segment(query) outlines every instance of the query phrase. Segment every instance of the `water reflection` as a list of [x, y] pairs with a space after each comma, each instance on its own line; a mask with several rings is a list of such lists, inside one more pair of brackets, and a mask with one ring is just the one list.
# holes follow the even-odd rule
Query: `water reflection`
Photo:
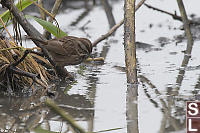
[[112, 8], [109, 2], [110, 1], [105, 0], [101, 0], [101, 2], [104, 8], [107, 18], [107, 19], [109, 23], [109, 27], [112, 28], [116, 23], [112, 12]]
[[126, 115], [127, 119], [126, 117], [127, 123], [127, 133], [139, 133], [138, 124], [138, 102], [137, 93], [138, 85], [136, 84], [129, 84], [127, 87], [127, 95], [126, 100], [127, 104]]
[[44, 107], [41, 106], [40, 97], [42, 97], [44, 93], [43, 92], [42, 90], [39, 90], [35, 91], [35, 93], [36, 95], [31, 96], [27, 98], [25, 97], [11, 97], [6, 96], [3, 94], [1, 94], [1, 98], [0, 103], [1, 107], [0, 112], [0, 116], [2, 119], [0, 128], [1, 132], [23, 132], [28, 131], [36, 127], [42, 119], [46, 116], [46, 112], [48, 112], [48, 109]]
[[[176, 84], [175, 87], [168, 87], [166, 88], [167, 92], [166, 96], [166, 100], [163, 98], [159, 98], [160, 102], [159, 103], [153, 100], [150, 94], [146, 90], [145, 93], [146, 95], [150, 101], [150, 102], [154, 104], [156, 108], [160, 108], [163, 114], [163, 116], [162, 118], [159, 132], [162, 133], [184, 130], [185, 128], [186, 123], [185, 114], [185, 105], [184, 101], [188, 100], [190, 99], [185, 99], [179, 98], [179, 90], [182, 84], [182, 82], [184, 78], [185, 73], [185, 69], [180, 69], [176, 80]], [[146, 85], [147, 83], [149, 87], [148, 88], [154, 89], [154, 93], [158, 96], [163, 95], [157, 88], [149, 79], [142, 75], [139, 76], [141, 82], [144, 84], [142, 85], [146, 87], [145, 83]], [[190, 57], [191, 59], [192, 46], [194, 45], [190, 45], [188, 42], [187, 47], [186, 52], [185, 52], [181, 67], [184, 68], [186, 68], [189, 62]], [[157, 106], [160, 104], [161, 104], [161, 106]]]
[[[93, 131], [93, 127], [94, 111], [94, 102], [86, 98], [87, 97], [83, 95], [73, 94], [71, 95], [65, 94], [61, 91], [60, 91], [58, 96], [55, 101], [57, 101], [55, 102], [73, 117], [73, 118], [86, 124], [86, 127], [88, 127], [88, 131], [91, 132]], [[58, 115], [51, 111], [47, 116], [45, 120], [51, 122], [56, 123], [60, 123], [62, 122], [62, 118], [58, 117]], [[70, 126], [66, 123], [63, 123], [63, 126], [62, 131], [66, 131], [66, 127], [70, 128], [68, 127]], [[94, 99], [93, 97], [92, 99]], [[53, 126], [52, 124], [51, 126]]]

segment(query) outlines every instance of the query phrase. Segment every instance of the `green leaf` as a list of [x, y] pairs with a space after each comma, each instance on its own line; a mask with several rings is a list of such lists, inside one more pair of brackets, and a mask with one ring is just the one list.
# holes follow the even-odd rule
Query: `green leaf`
[[[29, 0], [19, 0], [19, 1], [16, 5], [17, 8], [21, 11], [22, 11], [26, 8], [32, 4], [33, 3]], [[8, 10], [6, 11], [0, 15], [0, 16], [4, 22], [5, 23], [9, 21], [11, 17], [10, 16], [10, 11]], [[0, 22], [0, 27], [2, 25]], [[37, 0], [32, 0], [35, 1]]]
[[63, 31], [54, 25], [50, 22], [46, 21], [36, 17], [30, 16], [28, 16], [32, 18], [37, 22], [45, 29], [52, 34], [57, 38], [60, 38], [64, 36], [67, 36], [67, 34]]

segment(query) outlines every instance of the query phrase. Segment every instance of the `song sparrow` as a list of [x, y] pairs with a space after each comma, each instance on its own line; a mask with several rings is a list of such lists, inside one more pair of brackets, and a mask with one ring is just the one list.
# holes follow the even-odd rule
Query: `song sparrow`
[[60, 66], [75, 65], [79, 64], [83, 61], [91, 54], [92, 50], [92, 44], [89, 40], [85, 38], [81, 38], [70, 36], [66, 36], [61, 38], [55, 39], [53, 39], [45, 41], [35, 38], [29, 37], [31, 39], [35, 41], [37, 41], [44, 45], [44, 46], [51, 55], [56, 65], [56, 66]]

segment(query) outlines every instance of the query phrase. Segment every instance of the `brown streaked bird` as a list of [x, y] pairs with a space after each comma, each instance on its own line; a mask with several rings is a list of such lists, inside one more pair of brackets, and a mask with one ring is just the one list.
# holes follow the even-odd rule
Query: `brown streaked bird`
[[66, 36], [61, 38], [44, 41], [43, 40], [31, 37], [27, 37], [31, 39], [31, 40], [40, 42], [47, 50], [51, 55], [56, 65], [56, 66], [60, 66], [75, 65], [79, 64], [82, 62], [91, 54], [92, 50], [92, 45], [91, 41], [85, 38], [81, 38], [70, 36]]

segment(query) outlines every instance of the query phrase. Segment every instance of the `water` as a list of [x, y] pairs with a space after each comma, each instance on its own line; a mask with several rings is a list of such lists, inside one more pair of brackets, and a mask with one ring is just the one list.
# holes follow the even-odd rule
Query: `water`
[[[143, 6], [136, 12], [136, 40], [151, 45], [151, 48], [145, 49], [138, 48], [137, 52], [139, 83], [139, 93], [138, 100], [133, 103], [137, 106], [138, 112], [138, 124], [140, 133], [169, 133], [185, 133], [185, 101], [190, 100], [198, 99], [199, 83], [199, 77], [200, 71], [198, 67], [200, 60], [199, 56], [200, 42], [198, 39], [195, 40], [191, 57], [187, 66], [181, 83], [177, 82], [177, 77], [182, 69], [181, 64], [184, 57], [184, 50], [186, 49], [187, 41], [183, 39], [180, 43], [175, 37], [184, 34], [184, 30], [180, 30], [182, 23], [173, 19], [169, 16]], [[124, 70], [125, 63], [124, 61], [123, 32], [123, 26], [117, 30], [115, 35], [104, 41], [98, 44], [94, 51], [96, 57], [102, 56], [105, 57], [105, 63], [101, 65], [93, 64], [87, 64], [85, 69], [81, 75], [77, 74], [77, 84], [76, 82], [68, 92], [65, 85], [62, 85], [58, 91], [58, 97], [55, 101], [65, 110], [75, 118], [81, 126], [88, 131], [98, 131], [115, 128], [123, 128], [118, 130], [108, 131], [108, 133], [127, 133], [127, 125], [132, 122], [126, 118], [127, 108], [126, 103], [127, 91], [126, 74]], [[109, 30], [109, 27], [105, 13], [102, 6], [97, 6], [92, 8], [88, 15], [75, 26], [69, 26], [85, 9], [67, 9], [62, 11], [56, 18], [59, 23], [61, 28], [70, 35], [86, 37], [93, 41]], [[58, 116], [54, 113], [50, 112], [42, 123], [43, 128], [58, 132], [66, 132], [72, 128]], [[147, 3], [164, 10], [171, 12], [177, 11], [178, 15], [178, 7], [176, 1], [172, 0], [148, 0]], [[117, 23], [123, 18], [123, 1], [112, 1], [113, 13]], [[193, 0], [188, 1], [184, 0], [186, 10], [189, 15], [193, 13], [199, 18], [200, 8], [197, 6], [200, 2]], [[1, 112], [5, 115], [5, 111], [8, 107], [4, 106], [6, 97], [1, 97]], [[80, 66], [68, 66], [67, 69], [76, 73]], [[20, 108], [14, 108], [10, 105], [8, 110], [14, 110]], [[25, 46], [30, 47], [30, 41], [27, 41]], [[42, 29], [37, 23], [31, 22], [37, 27]], [[80, 30], [85, 24], [85, 30]], [[11, 97], [9, 103], [13, 102]], [[135, 131], [129, 131], [129, 133]], [[7, 114], [6, 116], [11, 116]]]

